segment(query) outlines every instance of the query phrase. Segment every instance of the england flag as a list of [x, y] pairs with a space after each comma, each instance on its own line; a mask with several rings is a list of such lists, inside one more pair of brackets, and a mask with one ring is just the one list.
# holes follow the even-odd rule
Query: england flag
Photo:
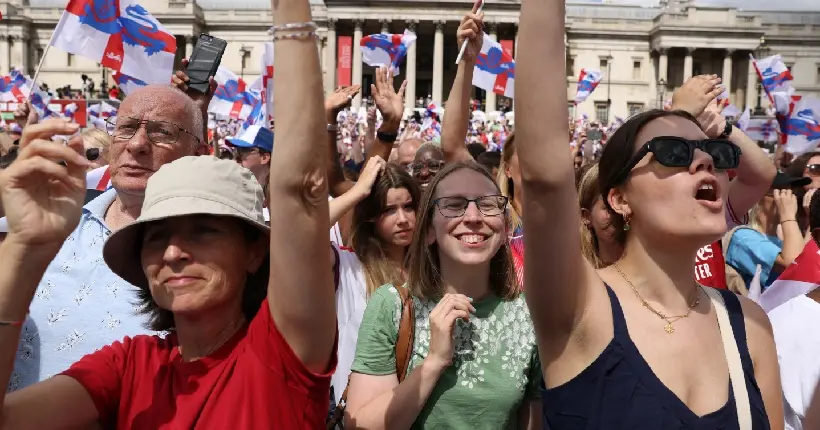
[[599, 70], [582, 68], [579, 76], [576, 94], [574, 101], [576, 105], [585, 101], [595, 89], [601, 81], [602, 75]]
[[246, 82], [228, 69], [220, 65], [214, 78], [218, 84], [208, 108], [208, 112], [222, 116], [242, 120], [246, 120], [253, 109], [254, 104], [260, 96], [249, 90]]
[[65, 10], [52, 35], [51, 45], [69, 53], [90, 59], [106, 67], [150, 84], [168, 84], [171, 78], [176, 51], [176, 38], [159, 23], [144, 7], [132, 0], [69, 0]]
[[758, 300], [759, 305], [768, 313], [777, 307], [798, 296], [803, 295], [815, 289], [820, 283], [820, 252], [814, 240], [809, 240], [802, 251], [793, 262], [783, 272], [762, 294]]
[[785, 150], [795, 155], [799, 155], [816, 149], [820, 143], [820, 99], [807, 96], [803, 96], [794, 107], [790, 117], [786, 120], [786, 124], [784, 132], [787, 138]]
[[362, 61], [369, 66], [378, 67], [385, 66], [390, 68], [394, 75], [399, 74], [399, 65], [406, 55], [409, 48], [416, 40], [417, 36], [412, 32], [405, 30], [404, 34], [375, 34], [366, 36], [361, 40], [360, 47], [362, 54]]
[[487, 91], [513, 98], [514, 88], [515, 62], [511, 56], [505, 52], [499, 43], [493, 40], [485, 33], [483, 37], [483, 43], [474, 70], [472, 84]]

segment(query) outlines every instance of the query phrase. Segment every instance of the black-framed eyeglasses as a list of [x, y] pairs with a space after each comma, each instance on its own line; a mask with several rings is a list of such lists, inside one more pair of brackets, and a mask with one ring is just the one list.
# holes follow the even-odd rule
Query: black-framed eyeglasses
[[508, 200], [507, 196], [499, 195], [489, 195], [470, 199], [459, 196], [442, 197], [434, 200], [433, 203], [435, 204], [442, 216], [449, 218], [456, 218], [464, 215], [470, 203], [474, 203], [480, 212], [486, 216], [498, 216], [504, 213]]
[[191, 132], [175, 124], [168, 122], [156, 120], [140, 120], [133, 118], [120, 118], [118, 125], [116, 119], [109, 117], [106, 121], [106, 131], [115, 139], [126, 140], [130, 139], [136, 134], [140, 127], [145, 126], [146, 132], [150, 141], [159, 144], [173, 144], [177, 142], [181, 131], [187, 134], [195, 139], [197, 143], [201, 143], [200, 139]]
[[426, 167], [430, 173], [437, 173], [445, 165], [445, 161], [435, 160], [431, 159], [424, 162], [413, 162], [407, 166], [408, 171], [411, 175], [415, 173], [419, 172]]
[[692, 140], [669, 136], [659, 136], [644, 144], [638, 152], [634, 154], [628, 163], [619, 174], [615, 182], [619, 182], [625, 179], [633, 168], [650, 152], [654, 154], [654, 158], [662, 165], [669, 167], [688, 167], [693, 162], [695, 149], [699, 149], [712, 157], [715, 169], [724, 170], [737, 168], [740, 161], [741, 149], [728, 140], [720, 139]]
[[814, 176], [820, 176], [820, 164], [810, 164], [806, 166], [806, 172]]
[[233, 149], [235, 158], [238, 160], [244, 159], [248, 156], [254, 153], [260, 153], [258, 148], [236, 147]]

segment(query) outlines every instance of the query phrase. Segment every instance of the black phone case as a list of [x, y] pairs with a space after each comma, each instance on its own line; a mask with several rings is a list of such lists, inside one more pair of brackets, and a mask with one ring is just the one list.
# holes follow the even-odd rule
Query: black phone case
[[209, 87], [209, 78], [214, 76], [221, 62], [221, 59], [227, 46], [227, 41], [205, 34], [201, 34], [189, 60], [188, 68], [186, 73], [190, 79], [188, 87], [197, 91], [203, 94], [207, 94]]

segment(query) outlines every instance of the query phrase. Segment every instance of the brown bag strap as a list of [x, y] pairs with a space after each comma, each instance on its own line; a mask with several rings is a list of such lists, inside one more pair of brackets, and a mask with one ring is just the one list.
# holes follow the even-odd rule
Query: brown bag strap
[[[407, 370], [409, 366], [414, 338], [415, 318], [413, 300], [407, 287], [395, 287], [399, 293], [402, 306], [402, 312], [399, 325], [398, 336], [395, 348], [396, 364], [396, 374], [400, 384], [405, 378]], [[335, 428], [342, 422], [344, 413], [346, 407], [350, 376], [339, 403], [333, 413], [332, 417], [328, 422], [326, 428], [330, 430]]]
[[409, 365], [413, 347], [415, 322], [413, 298], [409, 295], [409, 290], [405, 287], [396, 287], [400, 295], [402, 306], [402, 312], [395, 350], [396, 366], [396, 372], [399, 383], [405, 379], [407, 370]]

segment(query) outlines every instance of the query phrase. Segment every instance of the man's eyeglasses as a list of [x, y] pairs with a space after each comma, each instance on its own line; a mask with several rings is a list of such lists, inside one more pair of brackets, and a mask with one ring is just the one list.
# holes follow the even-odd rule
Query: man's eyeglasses
[[136, 134], [140, 127], [145, 126], [146, 132], [150, 141], [157, 144], [173, 144], [177, 142], [182, 131], [195, 139], [197, 143], [201, 143], [200, 139], [195, 135], [189, 131], [172, 123], [163, 121], [151, 120], [140, 120], [132, 118], [128, 118], [120, 119], [118, 125], [116, 119], [110, 118], [106, 120], [106, 131], [115, 139], [126, 140], [130, 139]]
[[497, 216], [504, 213], [508, 200], [507, 196], [499, 195], [489, 195], [471, 199], [459, 196], [443, 197], [433, 200], [435, 204], [442, 216], [449, 218], [457, 218], [464, 215], [470, 203], [475, 203], [479, 211], [486, 216]]
[[426, 167], [430, 173], [436, 173], [445, 165], [445, 161], [433, 160], [428, 160], [424, 162], [415, 162], [408, 165], [407, 170], [411, 175], [419, 172]]

